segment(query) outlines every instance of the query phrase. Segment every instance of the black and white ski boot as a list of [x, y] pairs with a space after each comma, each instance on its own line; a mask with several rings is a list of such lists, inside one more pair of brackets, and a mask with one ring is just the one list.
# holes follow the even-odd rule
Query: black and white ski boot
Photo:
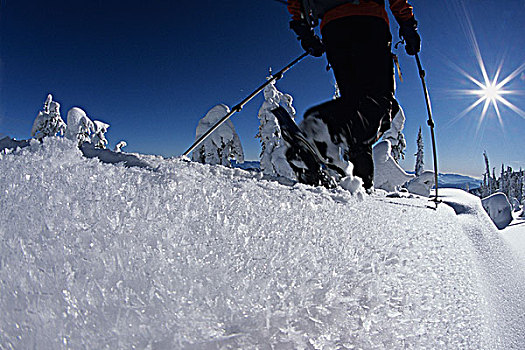
[[313, 186], [317, 186], [321, 185], [329, 189], [337, 187], [337, 183], [330, 173], [329, 169], [330, 167], [315, 145], [310, 143], [306, 137], [286, 110], [282, 107], [277, 107], [271, 111], [276, 117], [280, 126], [282, 138], [287, 144], [288, 148], [286, 156], [299, 182]]

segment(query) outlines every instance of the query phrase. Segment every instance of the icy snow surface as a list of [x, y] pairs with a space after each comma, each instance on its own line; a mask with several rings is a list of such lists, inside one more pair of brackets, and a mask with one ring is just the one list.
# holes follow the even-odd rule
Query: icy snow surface
[[387, 198], [382, 191], [361, 200], [343, 190], [332, 191], [300, 185], [288, 186], [262, 179], [263, 174], [172, 159], [144, 158], [151, 168], [126, 167], [84, 158], [71, 140], [52, 138], [41, 144], [34, 142], [28, 147], [0, 154], [0, 348], [87, 349], [402, 349], [498, 349], [523, 348], [525, 337], [523, 314], [525, 307], [524, 271], [479, 204], [470, 196], [461, 197], [458, 190], [444, 192], [452, 206], [440, 205], [437, 210], [429, 209], [427, 198]]

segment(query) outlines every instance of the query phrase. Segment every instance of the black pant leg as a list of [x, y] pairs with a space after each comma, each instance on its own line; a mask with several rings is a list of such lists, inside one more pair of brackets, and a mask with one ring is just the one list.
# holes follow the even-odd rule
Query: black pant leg
[[326, 46], [328, 60], [333, 69], [340, 90], [344, 108], [339, 117], [340, 130], [348, 129], [352, 135], [349, 144], [374, 142], [381, 126], [385, 122], [385, 117], [390, 118], [391, 101], [394, 94], [394, 81], [393, 64], [391, 50], [391, 36], [387, 23], [381, 18], [365, 16], [353, 16], [331, 21], [322, 30], [323, 40]]
[[322, 31], [323, 40], [326, 46], [327, 58], [332, 68], [341, 93], [341, 109], [333, 122], [332, 129], [339, 129], [347, 141], [348, 148], [346, 158], [354, 164], [354, 175], [362, 177], [365, 189], [371, 188], [373, 184], [374, 167], [372, 153], [372, 145], [377, 139], [381, 132], [385, 130], [385, 125], [389, 125], [394, 97], [394, 70], [391, 49], [391, 36], [388, 25], [383, 19], [374, 17], [360, 16], [353, 16], [335, 20], [327, 24]]

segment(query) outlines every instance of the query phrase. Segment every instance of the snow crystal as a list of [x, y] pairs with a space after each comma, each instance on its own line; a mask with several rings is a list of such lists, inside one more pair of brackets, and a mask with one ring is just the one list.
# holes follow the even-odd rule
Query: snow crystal
[[[502, 349], [517, 348], [525, 343], [522, 318], [525, 299], [523, 274], [516, 264], [499, 273], [509, 281], [496, 280], [490, 262], [498, 266], [509, 261], [485, 212], [458, 215], [446, 205], [430, 210], [424, 198], [387, 198], [378, 192], [360, 200], [343, 189], [329, 190], [299, 184], [288, 186], [262, 179], [262, 174], [174, 159], [142, 158], [151, 168], [129, 168], [83, 157], [74, 140], [50, 138], [0, 156], [0, 348], [177, 349], [400, 349]], [[501, 284], [505, 291], [497, 295]]]

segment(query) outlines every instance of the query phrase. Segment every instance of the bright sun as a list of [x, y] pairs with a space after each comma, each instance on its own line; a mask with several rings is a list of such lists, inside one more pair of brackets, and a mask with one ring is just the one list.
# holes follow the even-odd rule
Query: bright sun
[[460, 119], [479, 105], [483, 103], [482, 111], [478, 121], [478, 130], [484, 120], [491, 105], [496, 113], [499, 122], [502, 128], [504, 127], [502, 116], [500, 110], [499, 103], [503, 104], [525, 119], [525, 112], [507, 100], [504, 95], [518, 94], [518, 91], [506, 90], [505, 85], [518, 76], [525, 68], [525, 64], [523, 64], [501, 81], [498, 81], [503, 62], [499, 66], [495, 75], [492, 79], [489, 79], [487, 72], [480, 54], [478, 57], [478, 63], [484, 79], [484, 83], [479, 81], [464, 71], [460, 70], [461, 73], [478, 87], [477, 89], [466, 90], [460, 91], [470, 95], [480, 96], [479, 98], [463, 111], [455, 120]]
[[477, 132], [485, 119], [490, 106], [492, 106], [497, 116], [500, 126], [504, 128], [503, 119], [500, 110], [500, 103], [525, 119], [525, 111], [516, 106], [507, 100], [503, 95], [515, 95], [522, 94], [524, 91], [516, 91], [504, 89], [506, 85], [521, 74], [525, 69], [525, 63], [523, 63], [509, 75], [500, 81], [500, 75], [504, 61], [501, 61], [495, 74], [492, 78], [489, 78], [473, 28], [469, 18], [465, 15], [467, 35], [471, 43], [483, 78], [481, 82], [465, 71], [451, 62], [453, 67], [465, 77], [477, 86], [477, 89], [456, 90], [456, 93], [477, 96], [479, 98], [459, 114], [452, 122], [453, 123], [462, 118], [478, 106], [483, 103], [483, 108], [478, 120]]
[[502, 91], [497, 86], [493, 84], [490, 84], [486, 86], [480, 91], [480, 95], [485, 97], [486, 100], [490, 100], [491, 102], [495, 102], [496, 99], [501, 95]]

